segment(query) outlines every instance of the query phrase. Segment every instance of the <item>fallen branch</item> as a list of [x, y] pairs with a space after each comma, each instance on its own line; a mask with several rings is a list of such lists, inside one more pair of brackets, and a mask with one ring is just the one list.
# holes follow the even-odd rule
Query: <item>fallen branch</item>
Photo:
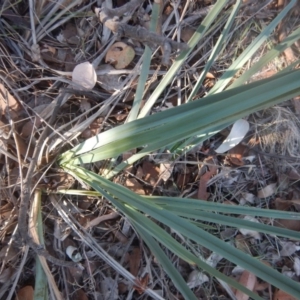
[[137, 8], [143, 1], [139, 0], [133, 0], [118, 8], [113, 9], [103, 8], [95, 8], [95, 13], [99, 18], [100, 22], [120, 37], [124, 36], [130, 38], [137, 40], [145, 44], [156, 45], [160, 46], [168, 53], [170, 52], [170, 48], [173, 50], [186, 50], [189, 48], [187, 44], [177, 42], [150, 31], [140, 26], [132, 26], [127, 24], [120, 21], [119, 17], [127, 14]]

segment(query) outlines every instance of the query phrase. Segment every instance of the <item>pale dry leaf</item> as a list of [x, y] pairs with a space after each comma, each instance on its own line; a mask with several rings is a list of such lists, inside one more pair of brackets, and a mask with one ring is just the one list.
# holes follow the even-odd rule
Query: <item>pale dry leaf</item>
[[91, 63], [87, 62], [85, 62], [80, 64], [75, 67], [72, 73], [72, 81], [78, 85], [90, 90], [94, 87], [97, 81], [97, 75], [95, 71], [94, 67]]
[[223, 153], [229, 150], [234, 147], [241, 142], [249, 130], [249, 125], [248, 121], [241, 119], [235, 122], [232, 127], [230, 133], [226, 139], [224, 141], [215, 151], [217, 153]]
[[282, 251], [281, 249], [280, 254], [282, 256], [290, 256], [295, 253], [295, 252], [300, 250], [300, 246], [298, 246], [293, 242], [289, 242], [281, 241], [280, 243], [282, 247]]
[[189, 275], [188, 277], [187, 284], [191, 289], [202, 285], [204, 283], [209, 281], [209, 280], [208, 276], [197, 270], [193, 270]]
[[273, 184], [270, 184], [258, 191], [257, 196], [259, 198], [266, 198], [271, 196], [275, 194], [276, 190], [276, 183], [271, 183]]
[[[261, 234], [258, 232], [253, 230], [242, 228], [238, 230], [245, 236], [250, 236], [258, 240], [262, 239], [261, 238]], [[246, 216], [242, 219], [249, 221], [257, 223], [259, 223], [259, 221], [253, 217], [251, 216]]]
[[114, 66], [117, 69], [122, 69], [129, 65], [135, 56], [135, 52], [133, 48], [130, 46], [122, 42], [117, 42], [110, 47], [107, 53], [105, 58], [105, 62], [110, 64]]
[[[254, 290], [255, 285], [257, 281], [257, 279], [255, 275], [246, 270], [245, 269], [241, 276], [239, 282], [241, 285], [247, 288], [252, 291]], [[248, 300], [249, 298], [250, 297], [239, 290], [237, 290], [235, 295], [237, 300]]]
[[295, 272], [297, 276], [300, 276], [300, 259], [297, 257], [294, 258], [294, 263], [293, 267]]
[[223, 256], [222, 256], [217, 253], [214, 252], [206, 259], [206, 263], [211, 266], [211, 267], [216, 268], [216, 267], [219, 262], [219, 261], [223, 259]]
[[246, 193], [242, 193], [239, 200], [239, 203], [242, 205], [246, 204], [247, 202], [253, 204], [254, 204], [255, 199], [255, 195], [254, 194], [245, 192]]
[[174, 168], [174, 164], [168, 163], [161, 163], [160, 166], [160, 178], [165, 182], [169, 179], [172, 173]]

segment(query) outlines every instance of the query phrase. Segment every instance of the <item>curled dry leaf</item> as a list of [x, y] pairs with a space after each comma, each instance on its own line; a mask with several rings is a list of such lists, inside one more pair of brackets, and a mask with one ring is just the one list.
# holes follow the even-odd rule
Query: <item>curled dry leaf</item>
[[223, 143], [215, 150], [218, 153], [223, 153], [229, 150], [234, 147], [243, 140], [243, 139], [249, 130], [249, 124], [246, 120], [240, 119], [235, 122], [232, 127], [230, 133]]
[[275, 194], [276, 190], [276, 183], [273, 183], [268, 185], [262, 189], [258, 191], [258, 195], [257, 193], [258, 198], [266, 198], [271, 196]]
[[72, 258], [72, 261], [77, 263], [78, 262], [82, 260], [82, 257], [80, 253], [79, 253], [77, 248], [72, 246], [68, 246], [66, 250], [66, 253], [71, 260]]
[[122, 42], [117, 42], [110, 47], [107, 53], [105, 58], [105, 62], [111, 64], [117, 69], [122, 69], [129, 65], [133, 59], [135, 55], [135, 53], [134, 49], [130, 46]]
[[94, 67], [91, 63], [87, 62], [85, 62], [76, 66], [73, 71], [72, 76], [72, 81], [77, 84], [87, 89], [92, 90], [95, 85], [97, 81], [97, 76]]

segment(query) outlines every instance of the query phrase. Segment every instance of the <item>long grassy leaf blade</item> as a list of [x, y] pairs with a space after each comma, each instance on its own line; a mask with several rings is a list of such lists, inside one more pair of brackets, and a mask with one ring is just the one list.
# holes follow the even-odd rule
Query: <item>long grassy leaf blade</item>
[[[204, 134], [215, 128], [232, 122], [253, 112], [283, 101], [300, 94], [299, 69], [291, 72], [278, 75], [251, 84], [208, 96], [200, 101], [195, 101], [134, 121], [112, 129], [91, 138], [63, 154], [61, 163], [68, 163], [74, 156], [82, 154], [81, 157], [73, 159], [73, 164], [87, 163], [113, 157], [137, 147], [145, 146], [146, 151], [152, 151], [188, 137], [197, 134]], [[155, 143], [156, 149], [150, 143]]]
[[247, 48], [232, 64], [221, 77], [214, 87], [209, 91], [209, 94], [217, 93], [225, 89], [226, 85], [230, 82], [238, 70], [240, 70], [243, 66], [253, 55], [269, 37], [275, 28], [288, 12], [292, 9], [296, 2], [296, 0], [291, 0], [289, 3], [276, 17], [259, 35]]
[[[121, 211], [126, 214], [127, 217], [134, 222], [136, 222], [147, 232], [177, 255], [186, 261], [192, 264], [196, 264], [200, 268], [208, 272], [212, 275], [222, 280], [232, 286], [242, 291], [254, 299], [261, 300], [263, 299], [257, 296], [257, 295], [238, 283], [210, 266], [206, 263], [200, 259], [196, 257], [175, 240], [160, 227], [129, 205], [117, 200], [105, 191], [107, 190], [102, 188], [101, 184], [95, 180], [85, 177], [85, 182], [87, 183], [110, 201]], [[74, 171], [73, 175], [81, 177], [78, 172], [78, 169]]]
[[275, 235], [289, 238], [297, 240], [300, 240], [299, 232], [282, 228], [249, 221], [247, 220], [240, 219], [236, 217], [225, 216], [220, 214], [211, 213], [209, 212], [197, 211], [190, 209], [181, 210], [177, 209], [172, 209], [168, 210], [178, 215], [183, 217], [195, 219], [203, 221], [216, 223], [215, 222], [216, 219], [218, 224], [225, 225], [236, 228], [244, 228], [263, 233]]
[[107, 190], [111, 194], [139, 210], [140, 210], [154, 218], [160, 222], [179, 232], [186, 237], [200, 244], [221, 255], [227, 259], [244, 268], [266, 281], [294, 296], [300, 298], [300, 288], [297, 283], [292, 281], [278, 272], [231, 246], [205, 231], [192, 224], [187, 220], [179, 217], [172, 213], [161, 208], [153, 203], [145, 202], [142, 197], [139, 196], [128, 190], [122, 186], [113, 183], [105, 179], [98, 175], [78, 167], [74, 170], [83, 180], [89, 178], [89, 182], [95, 186], [95, 183], [100, 184], [103, 190]]
[[209, 70], [213, 64], [216, 58], [219, 54], [224, 42], [228, 36], [229, 31], [233, 24], [234, 20], [235, 17], [239, 9], [241, 4], [241, 0], [238, 0], [235, 5], [230, 15], [220, 36], [208, 60], [205, 65], [205, 66], [198, 79], [197, 82], [193, 88], [193, 89], [188, 98], [187, 102], [191, 101], [198, 91], [201, 86], [206, 75]]
[[152, 107], [160, 95], [171, 81], [179, 69], [186, 60], [188, 56], [197, 44], [203, 37], [205, 33], [208, 29], [210, 25], [214, 22], [217, 16], [221, 11], [224, 7], [228, 1], [226, 0], [218, 0], [212, 9], [199, 26], [197, 30], [188, 43], [189, 49], [182, 51], [175, 61], [172, 65], [168, 72], [160, 83], [151, 95], [142, 109], [140, 113], [138, 118], [142, 118], [149, 114]]
[[253, 207], [234, 205], [225, 204], [194, 199], [186, 198], [175, 197], [157, 196], [141, 196], [150, 201], [152, 201], [166, 209], [171, 209], [173, 208], [179, 211], [186, 208], [196, 211], [198, 210], [201, 211], [215, 212], [231, 214], [244, 215], [248, 215], [260, 217], [265, 217], [275, 219], [285, 219], [300, 220], [300, 213], [294, 212], [279, 211], [279, 210], [264, 209]]
[[255, 64], [232, 83], [227, 89], [231, 89], [241, 85], [251, 78], [251, 77], [261, 70], [263, 66], [265, 66], [275, 58], [286, 49], [291, 46], [299, 39], [300, 33], [300, 28], [298, 28], [298, 29], [294, 31], [279, 44], [277, 45], [256, 62]]

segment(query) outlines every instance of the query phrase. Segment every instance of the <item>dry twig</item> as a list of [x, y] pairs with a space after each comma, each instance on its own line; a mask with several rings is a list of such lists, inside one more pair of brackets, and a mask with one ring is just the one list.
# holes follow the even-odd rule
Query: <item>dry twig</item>
[[137, 40], [145, 44], [153, 45], [153, 44], [161, 46], [165, 51], [170, 52], [169, 49], [178, 50], [188, 50], [188, 45], [184, 43], [180, 43], [168, 38], [164, 37], [139, 26], [132, 26], [127, 24], [120, 21], [119, 18], [129, 12], [137, 8], [137, 6], [141, 4], [141, 0], [133, 0], [118, 8], [113, 9], [103, 8], [95, 8], [95, 13], [99, 18], [100, 22], [120, 37], [124, 36], [130, 38]]

